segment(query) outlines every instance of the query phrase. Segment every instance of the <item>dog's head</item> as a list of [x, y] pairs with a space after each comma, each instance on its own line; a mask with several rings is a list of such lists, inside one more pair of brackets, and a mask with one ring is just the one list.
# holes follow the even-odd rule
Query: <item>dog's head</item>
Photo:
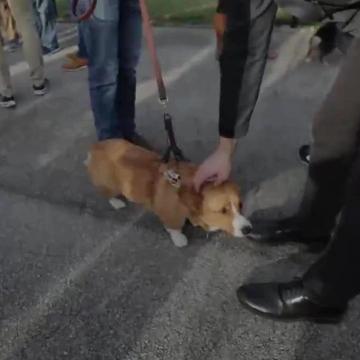
[[192, 190], [180, 191], [180, 197], [183, 202], [189, 209], [190, 215], [189, 220], [195, 225], [201, 226], [204, 230], [212, 232], [221, 230], [235, 237], [242, 237], [248, 235], [252, 229], [251, 223], [241, 214], [242, 204], [239, 188], [233, 183], [229, 182], [225, 182], [224, 184], [216, 186], [212, 184], [206, 185], [199, 194]]

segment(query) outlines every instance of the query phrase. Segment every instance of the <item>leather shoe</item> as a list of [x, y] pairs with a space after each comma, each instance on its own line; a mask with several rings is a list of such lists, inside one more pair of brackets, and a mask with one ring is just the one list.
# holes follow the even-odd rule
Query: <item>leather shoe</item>
[[259, 242], [266, 243], [274, 245], [278, 245], [289, 242], [295, 242], [309, 245], [316, 244], [321, 244], [321, 248], [327, 245], [331, 238], [331, 234], [326, 234], [319, 236], [308, 236], [304, 233], [302, 223], [294, 218], [291, 218], [278, 221], [252, 221], [253, 227], [252, 234], [248, 237]]
[[237, 296], [241, 304], [251, 311], [263, 316], [279, 320], [309, 320], [321, 323], [336, 323], [340, 321], [346, 310], [346, 306], [340, 307], [330, 307], [318, 302], [310, 296], [304, 287], [301, 279], [287, 283], [278, 283], [250, 284], [241, 286], [237, 291]]

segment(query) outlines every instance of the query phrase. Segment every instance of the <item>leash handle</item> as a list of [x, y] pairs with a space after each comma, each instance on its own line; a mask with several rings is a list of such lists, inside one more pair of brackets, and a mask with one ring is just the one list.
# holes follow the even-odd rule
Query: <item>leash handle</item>
[[166, 89], [162, 74], [161, 66], [158, 58], [155, 44], [153, 28], [152, 28], [150, 16], [146, 0], [139, 0], [143, 22], [144, 32], [148, 48], [153, 66], [154, 74], [157, 82], [158, 90], [159, 100], [161, 104], [165, 105], [168, 101]]

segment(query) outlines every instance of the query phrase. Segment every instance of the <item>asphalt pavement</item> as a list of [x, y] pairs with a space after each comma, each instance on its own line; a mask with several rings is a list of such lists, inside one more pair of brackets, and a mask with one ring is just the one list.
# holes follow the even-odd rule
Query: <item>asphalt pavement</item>
[[[63, 51], [46, 59], [47, 74], [51, 84], [50, 94], [35, 99], [21, 52], [9, 55], [18, 105], [14, 111], [0, 109], [0, 360], [51, 360], [55, 359], [92, 360], [124, 359], [129, 360], [236, 360], [358, 360], [360, 356], [359, 300], [354, 300], [343, 323], [338, 326], [275, 322], [254, 316], [239, 306], [234, 289], [249, 278], [260, 281], [280, 278], [285, 280], [301, 273], [317, 257], [294, 245], [274, 247], [260, 246], [246, 239], [235, 240], [222, 234], [208, 236], [198, 229], [187, 228], [190, 244], [186, 249], [175, 248], [155, 216], [134, 205], [116, 212], [93, 190], [83, 165], [89, 146], [96, 140], [89, 102], [86, 71], [64, 73], [61, 68], [66, 53], [73, 51], [76, 44], [76, 30], [73, 25], [62, 25], [59, 30]], [[340, 60], [336, 59], [327, 65], [312, 63], [302, 65], [291, 74], [263, 90], [248, 136], [241, 141], [236, 153], [234, 177], [242, 189], [248, 215], [279, 217], [294, 213], [299, 203], [307, 171], [297, 158], [297, 148], [311, 139], [311, 120], [335, 77]], [[169, 92], [170, 106], [179, 143], [187, 156], [195, 162], [201, 161], [216, 144], [219, 80], [212, 31], [198, 28], [163, 28], [156, 30], [156, 38]], [[148, 56], [145, 49], [139, 66], [137, 108], [138, 131], [159, 151], [164, 151], [166, 140]], [[291, 29], [275, 29], [273, 49], [291, 37]]]

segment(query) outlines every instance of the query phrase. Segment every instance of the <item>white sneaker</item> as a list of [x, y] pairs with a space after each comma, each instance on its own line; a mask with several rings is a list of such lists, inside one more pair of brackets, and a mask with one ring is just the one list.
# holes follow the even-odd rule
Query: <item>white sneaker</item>
[[12, 108], [16, 107], [16, 102], [14, 97], [12, 96], [9, 97], [5, 96], [0, 96], [0, 106], [4, 108]]
[[38, 85], [39, 86], [33, 85], [33, 87], [34, 95], [41, 96], [45, 95], [48, 91], [49, 87], [49, 80], [47, 79], [45, 79], [43, 83], [44, 84]]

